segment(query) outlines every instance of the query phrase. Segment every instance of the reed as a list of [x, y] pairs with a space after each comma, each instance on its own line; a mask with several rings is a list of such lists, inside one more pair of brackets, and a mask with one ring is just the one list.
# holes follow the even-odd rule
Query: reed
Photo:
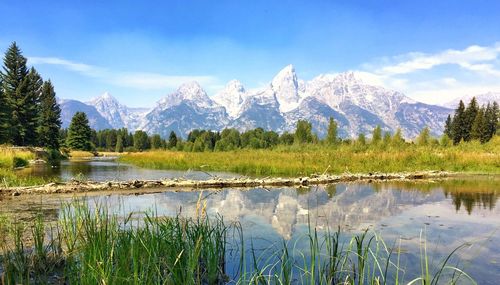
[[[399, 266], [399, 247], [396, 262], [392, 251], [378, 234], [367, 231], [357, 235], [342, 234], [340, 230], [320, 232], [310, 224], [308, 233], [297, 241], [282, 241], [261, 252], [254, 248], [252, 238], [248, 251], [241, 227], [237, 224], [227, 225], [221, 216], [207, 218], [204, 204], [199, 201], [198, 214], [196, 218], [160, 217], [151, 211], [138, 217], [131, 214], [124, 218], [108, 212], [106, 205], [90, 206], [86, 203], [75, 201], [64, 206], [57, 224], [49, 227], [39, 215], [30, 223], [8, 222], [2, 216], [0, 247], [0, 284], [63, 283], [74, 284], [301, 284], [397, 284], [405, 282], [402, 272], [409, 273]], [[437, 284], [441, 281], [454, 283], [461, 279], [474, 283], [471, 277], [458, 268], [448, 265], [456, 249], [437, 267], [428, 262], [426, 246], [424, 242], [421, 253], [422, 265], [421, 272], [413, 272], [417, 277], [406, 282], [410, 284]], [[228, 251], [236, 251], [239, 271], [231, 277], [225, 270], [229, 261]], [[306, 251], [297, 245], [303, 242], [308, 246]]]

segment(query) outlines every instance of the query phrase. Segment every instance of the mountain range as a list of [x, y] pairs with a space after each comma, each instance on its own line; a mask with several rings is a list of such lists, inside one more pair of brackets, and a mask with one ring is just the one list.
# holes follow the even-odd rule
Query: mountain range
[[353, 72], [320, 75], [309, 81], [299, 80], [293, 66], [289, 65], [280, 71], [267, 86], [259, 89], [248, 90], [237, 80], [229, 81], [224, 89], [210, 97], [196, 81], [183, 84], [174, 92], [169, 94], [162, 99], [151, 109], [131, 108], [122, 104], [108, 93], [84, 103], [74, 100], [59, 100], [62, 111], [63, 127], [67, 127], [75, 111], [83, 111], [88, 115], [91, 126], [96, 129], [117, 128], [125, 127], [132, 131], [140, 129], [152, 134], [157, 133], [166, 138], [172, 130], [185, 138], [192, 129], [202, 129], [219, 130], [230, 127], [243, 131], [260, 127], [281, 133], [294, 131], [297, 121], [304, 120], [311, 122], [314, 131], [321, 137], [326, 135], [329, 120], [332, 116], [339, 125], [339, 136], [344, 137], [353, 137], [361, 133], [370, 134], [375, 126], [380, 125], [384, 131], [394, 132], [400, 127], [406, 138], [413, 138], [426, 126], [430, 128], [432, 134], [437, 136], [442, 134], [446, 117], [453, 112], [454, 105], [441, 106], [425, 104], [411, 99], [400, 92], [365, 83]]

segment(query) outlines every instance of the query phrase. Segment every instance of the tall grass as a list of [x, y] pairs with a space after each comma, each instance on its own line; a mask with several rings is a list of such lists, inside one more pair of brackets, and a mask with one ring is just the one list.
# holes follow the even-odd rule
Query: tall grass
[[[251, 239], [249, 249], [240, 226], [225, 224], [222, 217], [207, 218], [203, 204], [199, 203], [197, 217], [189, 219], [178, 217], [160, 217], [151, 212], [139, 218], [132, 215], [122, 218], [108, 212], [104, 204], [91, 207], [84, 203], [74, 202], [63, 207], [60, 218], [55, 225], [47, 225], [39, 215], [30, 225], [4, 221], [0, 224], [0, 284], [54, 283], [79, 284], [303, 284], [397, 284], [405, 282], [404, 277], [410, 273], [399, 266], [401, 248], [391, 249], [376, 233], [366, 232], [352, 236], [342, 234], [339, 230], [335, 232], [320, 232], [310, 225], [308, 233], [297, 241], [283, 241], [277, 245], [273, 244], [261, 254], [254, 247]], [[424, 265], [420, 272], [413, 272], [416, 278], [406, 281], [413, 284], [436, 284], [440, 281], [454, 283], [461, 278], [473, 283], [472, 279], [460, 269], [448, 265], [454, 251], [433, 271], [429, 264], [425, 246], [420, 254]], [[229, 262], [237, 262], [238, 273], [231, 275], [225, 270]], [[229, 261], [231, 250], [237, 250], [237, 258]], [[306, 243], [306, 248], [300, 247], [298, 243]], [[31, 238], [25, 239], [27, 233]], [[231, 232], [236, 235], [232, 239]]]
[[7, 147], [0, 147], [0, 189], [3, 188], [18, 186], [37, 185], [48, 183], [49, 181], [39, 177], [25, 176], [18, 176], [16, 172], [15, 168], [19, 167], [23, 167], [27, 166], [29, 160], [35, 159], [35, 154], [29, 151], [14, 149]]
[[464, 143], [454, 146], [443, 147], [438, 145], [420, 146], [409, 144], [396, 147], [388, 145], [341, 145], [334, 147], [319, 145], [307, 145], [281, 146], [274, 149], [264, 149], [260, 150], [246, 149], [224, 152], [189, 152], [167, 151], [153, 151], [138, 153], [128, 153], [120, 157], [120, 161], [143, 167], [157, 169], [176, 169], [180, 170], [195, 169], [210, 171], [225, 171], [239, 173], [247, 175], [283, 175], [287, 176], [308, 175], [315, 173], [325, 173], [338, 174], [348, 172], [391, 172], [433, 170], [441, 170], [474, 173], [500, 173], [500, 137], [496, 137], [489, 142], [483, 145], [476, 142]]

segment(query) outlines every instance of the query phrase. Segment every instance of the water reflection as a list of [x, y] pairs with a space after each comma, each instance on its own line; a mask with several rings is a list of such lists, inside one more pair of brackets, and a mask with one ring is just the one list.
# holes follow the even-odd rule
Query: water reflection
[[168, 178], [181, 178], [199, 180], [208, 179], [213, 176], [224, 177], [237, 177], [240, 175], [218, 172], [189, 171], [161, 170], [145, 169], [126, 164], [121, 163], [113, 159], [106, 159], [78, 160], [62, 161], [59, 166], [54, 167], [47, 165], [37, 165], [18, 171], [18, 175], [43, 177], [48, 180], [54, 178], [66, 181], [73, 179], [99, 181], [104, 181], [141, 180], [156, 180]]
[[[457, 247], [467, 242], [471, 242], [472, 246], [460, 251], [459, 255], [465, 261], [464, 268], [470, 274], [481, 284], [495, 284], [500, 277], [500, 269], [497, 265], [500, 261], [500, 208], [496, 204], [499, 198], [498, 186], [500, 181], [499, 177], [477, 177], [470, 179], [453, 179], [431, 182], [385, 183], [365, 184], [361, 183], [341, 184], [296, 189], [292, 188], [267, 189], [259, 188], [248, 190], [227, 189], [202, 192], [202, 199], [206, 203], [208, 215], [222, 215], [227, 222], [240, 222], [247, 238], [253, 238], [255, 246], [261, 246], [284, 239], [294, 243], [302, 237], [310, 224], [320, 229], [335, 229], [339, 226], [346, 232], [358, 232], [368, 228], [374, 229], [390, 244], [401, 238], [404, 251], [402, 258], [406, 267], [418, 266], [421, 241], [420, 236], [425, 234], [430, 259], [437, 262]], [[186, 216], [195, 216], [200, 192], [177, 192], [169, 191], [160, 193], [137, 195], [109, 193], [99, 196], [87, 196], [88, 200], [107, 204], [111, 211], [124, 216], [131, 212], [137, 213], [152, 209], [160, 215], [172, 216], [179, 214]], [[9, 211], [17, 214], [26, 210], [34, 198], [10, 199], [1, 202], [0, 211]], [[71, 196], [44, 196], [42, 203], [54, 206], [62, 199], [70, 200]]]

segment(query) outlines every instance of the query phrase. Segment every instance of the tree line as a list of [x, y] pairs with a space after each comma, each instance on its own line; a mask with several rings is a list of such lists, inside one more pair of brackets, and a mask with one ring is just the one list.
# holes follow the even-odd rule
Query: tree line
[[[62, 143], [71, 149], [109, 151], [121, 152], [126, 151], [140, 151], [152, 149], [167, 149], [192, 152], [215, 151], [228, 151], [240, 149], [264, 149], [271, 148], [281, 145], [306, 144], [319, 144], [333, 146], [343, 144], [359, 146], [398, 147], [407, 144], [415, 144], [420, 146], [437, 145], [446, 146], [464, 141], [477, 140], [484, 143], [490, 140], [498, 131], [499, 117], [498, 104], [495, 102], [482, 107], [477, 107], [477, 100], [473, 98], [467, 109], [461, 101], [452, 119], [450, 115], [446, 123], [445, 134], [439, 139], [431, 137], [429, 128], [425, 127], [414, 140], [409, 142], [404, 139], [401, 129], [397, 129], [394, 133], [384, 132], [380, 126], [375, 126], [369, 140], [363, 132], [355, 139], [341, 139], [338, 135], [338, 125], [334, 119], [330, 117], [326, 138], [320, 139], [312, 130], [312, 126], [310, 122], [303, 120], [297, 121], [295, 132], [285, 132], [281, 134], [274, 131], [267, 131], [262, 128], [258, 128], [242, 132], [232, 128], [216, 131], [196, 129], [190, 132], [185, 140], [172, 131], [167, 139], [163, 139], [159, 134], [149, 135], [143, 131], [139, 130], [132, 133], [125, 128], [119, 129], [108, 129], [96, 131], [90, 128], [85, 113], [79, 112], [74, 116], [68, 130], [61, 131]], [[471, 116], [475, 120], [470, 120]]]
[[39, 146], [54, 149], [58, 149], [60, 145], [59, 132], [61, 125], [60, 115], [61, 111], [57, 102], [54, 87], [50, 80], [44, 81], [34, 67], [28, 67], [27, 62], [16, 42], [13, 42], [7, 50], [3, 59], [3, 67], [0, 73], [0, 144], [12, 144], [20, 146]]
[[466, 108], [463, 101], [461, 99], [453, 117], [449, 115], [446, 120], [444, 134], [452, 140], [455, 145], [463, 141], [467, 142], [473, 140], [477, 140], [483, 143], [488, 142], [500, 129], [499, 127], [500, 117], [499, 107], [497, 102], [489, 103], [480, 107], [477, 102], [476, 98], [474, 96]]

